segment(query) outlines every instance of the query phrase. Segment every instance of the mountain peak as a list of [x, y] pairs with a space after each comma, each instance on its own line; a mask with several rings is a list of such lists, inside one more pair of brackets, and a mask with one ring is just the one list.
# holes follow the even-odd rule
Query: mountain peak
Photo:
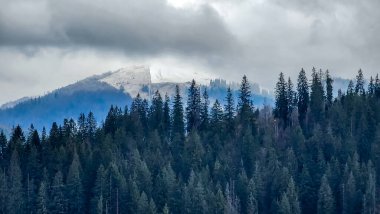
[[137, 65], [128, 67], [121, 68], [113, 72], [111, 72], [106, 76], [98, 80], [104, 82], [118, 89], [120, 89], [127, 93], [133, 97], [135, 97], [140, 91], [140, 95], [144, 98], [149, 96], [149, 91], [151, 83], [151, 78], [150, 67], [143, 65]]

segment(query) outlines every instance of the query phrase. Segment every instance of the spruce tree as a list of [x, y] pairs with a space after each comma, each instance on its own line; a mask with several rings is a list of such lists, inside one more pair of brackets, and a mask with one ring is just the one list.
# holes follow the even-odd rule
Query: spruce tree
[[234, 98], [230, 87], [228, 87], [227, 92], [227, 94], [225, 100], [225, 104], [224, 108], [225, 112], [225, 116], [226, 129], [229, 133], [233, 133], [234, 123], [235, 109]]
[[244, 127], [248, 127], [246, 126], [252, 125], [253, 115], [252, 95], [250, 90], [250, 86], [247, 77], [244, 75], [242, 79], [240, 88], [239, 92], [238, 111], [238, 116], [239, 120], [243, 126]]
[[6, 213], [15, 213], [13, 214], [21, 213], [23, 212], [24, 204], [24, 198], [22, 186], [22, 174], [21, 169], [19, 163], [19, 156], [17, 150], [14, 150], [12, 154], [9, 167], [8, 179], [8, 195], [7, 200], [8, 198], [6, 205], [7, 205], [7, 209]]
[[283, 73], [281, 73], [280, 72], [279, 79], [276, 85], [275, 96], [275, 101], [274, 116], [280, 120], [280, 125], [281, 123], [284, 128], [288, 125], [289, 107], [288, 109], [289, 103], [289, 102], [287, 94], [287, 84], [285, 81]]
[[365, 94], [364, 83], [365, 85], [363, 73], [361, 69], [360, 68], [356, 77], [355, 93], [360, 95], [364, 95]]
[[40, 185], [39, 192], [38, 190], [37, 208], [37, 213], [45, 214], [49, 213], [48, 206], [48, 196], [47, 189], [46, 185], [44, 181], [42, 181]]
[[156, 129], [160, 131], [158, 132], [162, 132], [163, 108], [163, 101], [161, 96], [158, 90], [154, 93], [152, 100], [152, 103], [150, 107], [149, 118], [150, 120], [149, 125], [151, 128], [151, 130], [155, 130]]
[[9, 157], [7, 157], [7, 140], [6, 136], [3, 131], [2, 129], [0, 132], [0, 167], [1, 165], [3, 168], [4, 163], [5, 165], [4, 160]]
[[201, 106], [200, 115], [200, 130], [205, 131], [207, 131], [209, 126], [209, 104], [210, 106], [209, 97], [207, 92], [207, 88], [205, 86], [202, 96]]
[[305, 121], [308, 109], [309, 103], [309, 90], [308, 81], [304, 69], [301, 69], [301, 70], [298, 77], [297, 86], [297, 95], [298, 101], [297, 99], [298, 112], [298, 116], [299, 122], [302, 128], [305, 128]]
[[195, 80], [193, 79], [190, 86], [188, 90], [188, 94], [186, 110], [186, 120], [187, 124], [186, 129], [187, 127], [187, 132], [189, 132], [194, 129], [197, 131], [201, 122], [200, 114], [201, 112], [201, 103], [200, 90], [198, 86], [196, 84]]
[[317, 210], [318, 214], [332, 214], [335, 212], [334, 199], [332, 193], [332, 191], [328, 182], [326, 175], [322, 177], [321, 183], [318, 196], [318, 203]]
[[293, 89], [293, 84], [289, 76], [288, 81], [286, 86], [287, 93], [286, 93], [288, 105], [288, 121], [289, 125], [292, 125], [292, 115], [293, 111], [297, 105], [297, 95], [295, 91]]
[[330, 75], [328, 69], [326, 72], [326, 109], [328, 109], [332, 106], [333, 96], [333, 80]]
[[86, 121], [86, 129], [87, 137], [88, 137], [90, 141], [94, 141], [95, 137], [95, 133], [97, 128], [97, 122], [93, 113], [93, 112], [90, 111], [87, 116]]
[[167, 138], [169, 138], [170, 134], [171, 123], [170, 110], [170, 99], [168, 95], [166, 94], [165, 93], [165, 98], [163, 110], [163, 126], [164, 136]]
[[316, 72], [315, 68], [313, 68], [312, 77], [312, 81], [310, 97], [310, 102], [311, 122], [314, 123], [321, 123], [323, 119], [325, 105], [324, 107], [324, 91], [323, 86], [321, 80], [321, 72]]
[[184, 114], [183, 109], [182, 98], [180, 94], [180, 90], [178, 85], [176, 85], [176, 93], [174, 97], [173, 106], [173, 110], [172, 115], [173, 113], [172, 119], [173, 117], [172, 128], [172, 137], [175, 138], [184, 139], [184, 128], [185, 130], [184, 123]]
[[222, 131], [223, 114], [223, 110], [218, 100], [216, 100], [213, 105], [211, 111], [210, 125], [213, 130], [215, 130], [215, 132], [219, 132]]
[[65, 198], [63, 179], [62, 173], [59, 170], [55, 175], [51, 186], [51, 190], [49, 204], [49, 211], [53, 213], [66, 213], [67, 211], [67, 201]]
[[83, 186], [82, 186], [80, 174], [81, 168], [78, 155], [75, 151], [74, 153], [73, 160], [69, 169], [68, 175], [67, 176], [66, 189], [67, 193], [66, 194], [69, 199], [70, 199], [68, 205], [68, 211], [71, 213], [82, 213], [84, 208], [84, 197]]

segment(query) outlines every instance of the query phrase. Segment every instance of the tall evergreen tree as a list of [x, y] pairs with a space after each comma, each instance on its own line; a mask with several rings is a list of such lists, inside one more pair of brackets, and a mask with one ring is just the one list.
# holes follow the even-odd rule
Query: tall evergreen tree
[[332, 106], [333, 96], [333, 80], [330, 75], [328, 69], [326, 72], [326, 109], [330, 108]]
[[323, 86], [321, 80], [321, 72], [316, 72], [315, 68], [313, 68], [312, 77], [312, 81], [310, 97], [310, 104], [311, 122], [314, 123], [321, 123], [323, 118], [324, 110], [324, 91]]
[[37, 213], [45, 214], [49, 213], [48, 206], [48, 196], [47, 189], [46, 185], [44, 181], [42, 181], [40, 185], [39, 191], [38, 192], [37, 209]]
[[364, 86], [365, 82], [362, 70], [360, 69], [358, 72], [357, 76], [356, 77], [355, 93], [357, 94], [364, 95], [365, 93], [365, 91]]
[[176, 85], [176, 92], [174, 98], [173, 105], [172, 120], [172, 137], [175, 138], [184, 139], [184, 129], [185, 131], [184, 122], [184, 114], [183, 109], [182, 98], [180, 94], [180, 90], [178, 85]]
[[224, 109], [225, 111], [225, 116], [226, 130], [230, 133], [232, 133], [234, 129], [234, 123], [235, 109], [234, 98], [230, 87], [228, 87], [226, 96]]
[[326, 176], [323, 176], [321, 181], [321, 185], [319, 190], [318, 201], [318, 206], [317, 208], [318, 214], [333, 214], [335, 211], [334, 201], [331, 189]]
[[239, 92], [238, 111], [238, 116], [239, 120], [243, 126], [244, 127], [246, 127], [250, 125], [253, 125], [253, 114], [252, 95], [250, 90], [250, 86], [247, 78], [244, 74], [241, 84]]
[[97, 122], [93, 113], [93, 112], [90, 111], [87, 116], [86, 121], [86, 130], [87, 136], [92, 142], [95, 138], [95, 134], [97, 127]]
[[7, 209], [6, 213], [22, 213], [24, 208], [24, 197], [22, 187], [22, 174], [21, 169], [19, 163], [19, 156], [17, 150], [14, 150], [11, 157], [8, 176], [8, 192]]
[[156, 130], [155, 129], [159, 130], [159, 132], [162, 132], [163, 130], [163, 123], [162, 125], [163, 119], [163, 101], [161, 96], [158, 90], [154, 93], [152, 100], [152, 103], [150, 107], [149, 117], [150, 121], [149, 124], [152, 130]]
[[49, 211], [53, 213], [58, 213], [62, 214], [67, 212], [67, 203], [65, 197], [63, 179], [62, 173], [59, 171], [55, 174], [51, 187], [49, 205]]
[[309, 90], [308, 81], [304, 69], [302, 69], [299, 74], [297, 84], [297, 95], [298, 101], [297, 99], [298, 112], [298, 116], [299, 122], [302, 128], [304, 128], [305, 124], [306, 121], [305, 121], [308, 109], [309, 103]]
[[66, 185], [67, 187], [66, 192], [67, 190], [67, 196], [70, 200], [69, 199], [68, 209], [70, 213], [82, 213], [84, 208], [84, 201], [83, 186], [82, 186], [80, 174], [81, 168], [78, 155], [75, 151], [74, 153], [73, 160], [70, 167], [68, 172]]
[[288, 123], [289, 109], [289, 103], [287, 91], [287, 84], [285, 81], [283, 73], [281, 73], [280, 72], [279, 79], [276, 85], [275, 96], [276, 96], [275, 103], [274, 113], [275, 117], [279, 119], [283, 127], [286, 127]]
[[198, 86], [196, 84], [195, 80], [193, 79], [191, 84], [188, 90], [188, 94], [186, 110], [187, 131], [188, 132], [189, 132], [194, 129], [197, 131], [201, 122], [200, 114], [201, 112], [201, 103], [200, 90]]
[[200, 130], [205, 131], [207, 131], [209, 124], [209, 104], [210, 106], [209, 97], [207, 92], [207, 88], [205, 86], [202, 96], [201, 106], [200, 115]]
[[163, 129], [165, 134], [164, 134], [166, 138], [169, 138], [170, 131], [171, 125], [170, 108], [170, 99], [168, 95], [166, 94], [165, 93], [165, 98], [163, 110]]
[[213, 105], [211, 111], [210, 125], [212, 129], [214, 129], [217, 133], [220, 131], [222, 131], [223, 115], [223, 110], [221, 106], [221, 105], [218, 100], [216, 100]]

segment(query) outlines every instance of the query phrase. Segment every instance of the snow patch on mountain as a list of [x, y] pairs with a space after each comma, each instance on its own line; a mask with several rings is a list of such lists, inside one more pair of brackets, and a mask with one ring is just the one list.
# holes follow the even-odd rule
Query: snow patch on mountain
[[114, 72], [112, 72], [105, 76], [99, 79], [100, 82], [106, 83], [129, 94], [131, 97], [135, 97], [139, 93], [143, 98], [147, 98], [150, 94], [151, 80], [150, 67], [142, 65], [144, 66], [133, 66], [120, 69]]

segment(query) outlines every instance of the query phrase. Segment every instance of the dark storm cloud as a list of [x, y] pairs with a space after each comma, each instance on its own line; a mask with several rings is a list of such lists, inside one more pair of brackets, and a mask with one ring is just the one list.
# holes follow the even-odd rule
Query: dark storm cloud
[[117, 0], [105, 1], [76, 1], [72, 0], [62, 1], [17, 1], [3, 2], [0, 11], [0, 45], [20, 48], [31, 47], [27, 50], [35, 48], [47, 47], [80, 48], [84, 46], [94, 48], [120, 50], [132, 55], [151, 55], [163, 53], [196, 54], [200, 55], [209, 54], [223, 55], [231, 51], [235, 46], [233, 37], [226, 28], [221, 18], [215, 10], [206, 5], [193, 10], [177, 9], [160, 0], [133, 0], [121, 1]]
[[[252, 80], [272, 90], [279, 72], [284, 72], [295, 80], [298, 73], [302, 67], [309, 71], [314, 67], [330, 70], [333, 75], [346, 78], [353, 78], [360, 67], [367, 76], [376, 75], [380, 66], [380, 25], [379, 0], [286, 0], [171, 0], [171, 4], [164, 0], [0, 0], [0, 78], [9, 80], [10, 87], [0, 84], [0, 89], [10, 96], [23, 97], [26, 92], [36, 94], [61, 86], [87, 76], [130, 64], [151, 64], [159, 70], [164, 63], [169, 73], [184, 70], [189, 72], [211, 73], [215, 76], [238, 81], [244, 73]], [[15, 89], [21, 89], [26, 84], [20, 83], [19, 76], [34, 84], [34, 90], [28, 89], [15, 95], [9, 93]], [[191, 2], [183, 7], [174, 7], [172, 2]], [[0, 102], [10, 99], [1, 95]]]

